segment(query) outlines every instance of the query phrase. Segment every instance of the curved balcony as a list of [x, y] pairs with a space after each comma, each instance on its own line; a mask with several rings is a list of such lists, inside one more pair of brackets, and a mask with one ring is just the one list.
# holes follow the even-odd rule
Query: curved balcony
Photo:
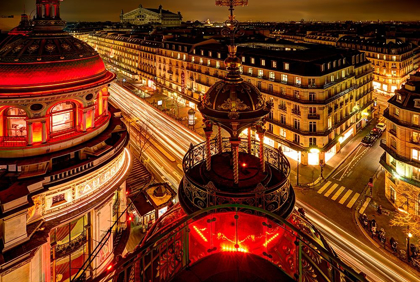
[[216, 140], [211, 140], [210, 144], [211, 150], [212, 168], [210, 172], [205, 170], [206, 155], [205, 142], [190, 148], [183, 159], [183, 168], [185, 175], [179, 189], [179, 195], [180, 201], [184, 208], [190, 212], [214, 205], [238, 203], [263, 208], [271, 212], [287, 216], [294, 204], [294, 193], [289, 180], [290, 165], [287, 159], [280, 150], [264, 145], [264, 156], [266, 168], [265, 174], [259, 168], [259, 150], [260, 142], [253, 139], [248, 147], [248, 141], [244, 140], [239, 144], [239, 158], [241, 163], [248, 165], [244, 170], [242, 166], [239, 175], [239, 185], [233, 185], [228, 172], [231, 153], [231, 148], [227, 138], [222, 141], [221, 151]]

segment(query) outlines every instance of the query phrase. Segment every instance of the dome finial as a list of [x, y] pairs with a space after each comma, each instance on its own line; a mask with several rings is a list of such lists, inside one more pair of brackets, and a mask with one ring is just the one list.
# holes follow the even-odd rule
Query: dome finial
[[221, 31], [222, 35], [226, 37], [230, 37], [230, 44], [228, 47], [229, 55], [225, 62], [226, 67], [228, 71], [226, 78], [226, 80], [231, 81], [241, 81], [240, 73], [239, 69], [241, 65], [241, 61], [236, 55], [237, 51], [237, 47], [235, 44], [235, 36], [242, 36], [245, 32], [239, 28], [239, 22], [235, 19], [234, 10], [234, 6], [245, 6], [248, 4], [248, 0], [216, 0], [216, 6], [225, 6], [229, 7], [230, 14], [228, 20], [224, 22], [226, 26]]

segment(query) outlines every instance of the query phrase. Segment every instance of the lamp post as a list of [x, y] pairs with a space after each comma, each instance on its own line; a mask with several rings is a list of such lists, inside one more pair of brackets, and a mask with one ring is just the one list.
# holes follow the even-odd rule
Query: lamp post
[[407, 260], [409, 264], [410, 261], [410, 239], [412, 236], [413, 235], [409, 232], [408, 231], [407, 242]]
[[195, 110], [191, 108], [190, 108], [188, 112], [188, 124], [194, 131], [195, 127]]

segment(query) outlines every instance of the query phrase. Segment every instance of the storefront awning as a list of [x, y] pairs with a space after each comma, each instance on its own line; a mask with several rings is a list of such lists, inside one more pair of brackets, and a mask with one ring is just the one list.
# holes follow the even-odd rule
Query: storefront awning
[[147, 200], [144, 194], [140, 192], [141, 193], [129, 197], [133, 204], [137, 212], [140, 216], [143, 216], [150, 212], [154, 210], [154, 208]]

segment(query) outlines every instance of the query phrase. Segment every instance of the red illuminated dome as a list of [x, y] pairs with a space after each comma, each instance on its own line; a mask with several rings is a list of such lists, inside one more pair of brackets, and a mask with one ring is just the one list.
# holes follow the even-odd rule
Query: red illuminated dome
[[13, 35], [7, 37], [0, 47], [0, 75], [2, 78], [0, 81], [0, 88], [28, 87], [33, 86], [63, 87], [63, 85], [97, 80], [107, 76], [107, 71], [102, 60], [94, 49], [85, 43], [66, 34], [60, 36], [48, 37]]

